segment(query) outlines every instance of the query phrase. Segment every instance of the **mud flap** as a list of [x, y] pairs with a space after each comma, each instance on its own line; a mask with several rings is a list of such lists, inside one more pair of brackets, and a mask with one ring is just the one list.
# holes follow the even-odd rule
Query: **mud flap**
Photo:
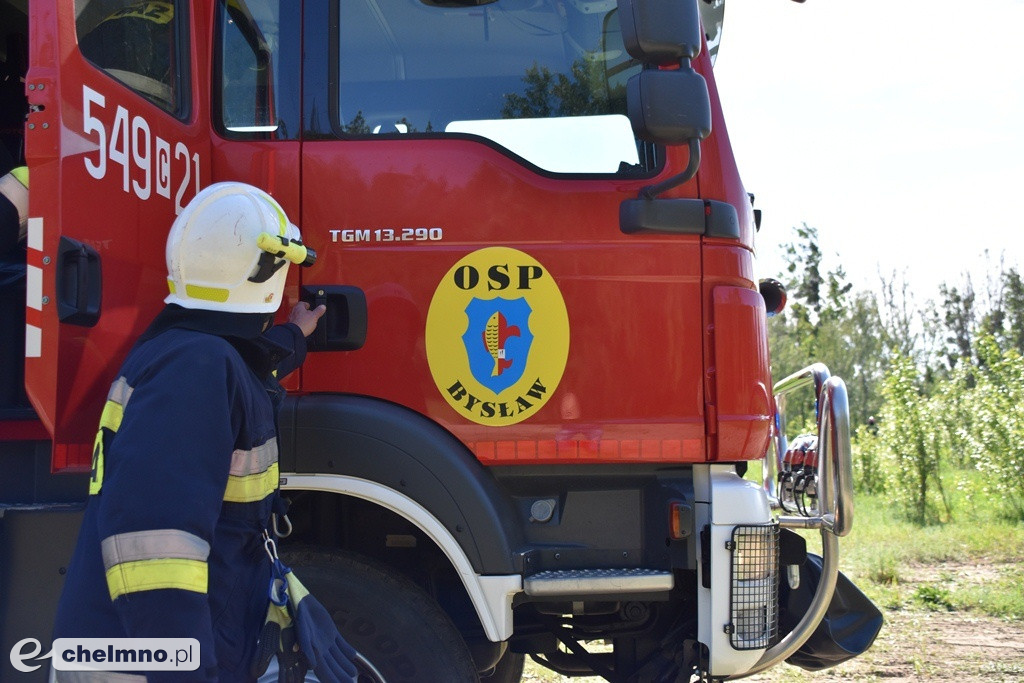
[[[816, 671], [835, 666], [866, 651], [874, 641], [883, 624], [882, 612], [840, 571], [832, 599], [822, 620], [811, 636], [786, 662], [809, 671]], [[782, 637], [792, 631], [808, 608], [821, 578], [822, 557], [808, 552], [806, 561], [800, 567], [800, 586], [793, 591], [784, 579], [780, 592], [780, 630]]]

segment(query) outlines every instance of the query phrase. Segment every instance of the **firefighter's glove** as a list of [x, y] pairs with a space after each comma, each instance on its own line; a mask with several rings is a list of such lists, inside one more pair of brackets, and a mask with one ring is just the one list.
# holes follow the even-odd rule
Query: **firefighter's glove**
[[297, 641], [296, 630], [293, 625], [281, 631], [280, 642], [280, 648], [277, 653], [278, 663], [278, 683], [303, 683], [307, 672], [310, 667], [309, 662], [301, 650]]
[[298, 645], [293, 622], [286, 605], [279, 605], [271, 602], [264, 625], [261, 630], [256, 654], [251, 667], [251, 677], [260, 678], [268, 670], [270, 661], [276, 656], [278, 661], [278, 683], [302, 683], [309, 668], [309, 664]]
[[322, 604], [310, 595], [308, 591], [295, 576], [292, 571], [286, 574], [288, 586], [288, 597], [299, 646], [321, 683], [355, 683], [358, 674], [354, 661], [358, 656], [356, 652], [339, 633], [333, 620]]
[[276, 654], [280, 646], [281, 626], [277, 617], [273, 612], [278, 607], [272, 604], [260, 632], [257, 647], [257, 651], [252, 662], [250, 672], [251, 678], [258, 679], [267, 671], [270, 662]]

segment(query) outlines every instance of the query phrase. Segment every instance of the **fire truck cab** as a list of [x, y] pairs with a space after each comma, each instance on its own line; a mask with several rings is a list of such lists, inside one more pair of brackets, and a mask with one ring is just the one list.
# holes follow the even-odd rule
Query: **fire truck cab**
[[[818, 364], [772, 388], [764, 301], [754, 271], [755, 215], [736, 168], [711, 67], [721, 30], [723, 2], [704, 0], [202, 0], [2, 0], [0, 10], [8, 35], [4, 63], [13, 69], [25, 45], [22, 98], [2, 101], [24, 124], [3, 134], [30, 171], [30, 213], [17, 301], [5, 314], [24, 335], [24, 349], [4, 347], [4, 368], [24, 368], [25, 397], [13, 397], [0, 416], [1, 643], [7, 651], [29, 635], [44, 643], [82, 504], [100, 409], [122, 358], [167, 296], [164, 242], [172, 219], [199, 189], [215, 181], [244, 180], [272, 193], [320, 256], [312, 268], [291, 272], [283, 312], [298, 300], [328, 305], [303, 368], [285, 381], [290, 394], [280, 416], [281, 486], [291, 501], [288, 529], [279, 529], [292, 565], [382, 680], [519, 680], [525, 655], [565, 674], [643, 681], [734, 678], [763, 670], [796, 652], [825, 615], [837, 579], [838, 541], [853, 521], [845, 386]], [[777, 471], [785, 452], [784, 394], [811, 384], [818, 409], [817, 460], [797, 498]], [[790, 528], [819, 529], [824, 542], [824, 569], [805, 614], [786, 614], [779, 590], [796, 590], [791, 569], [805, 560]], [[765, 459], [765, 485], [742, 478], [749, 462]]]

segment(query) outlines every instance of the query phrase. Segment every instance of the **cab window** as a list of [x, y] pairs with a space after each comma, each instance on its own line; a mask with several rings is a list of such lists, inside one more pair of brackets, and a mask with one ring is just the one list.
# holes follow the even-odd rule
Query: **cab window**
[[80, 52], [88, 61], [145, 98], [182, 119], [186, 114], [187, 69], [184, 62], [188, 53], [184, 19], [187, 4], [178, 0], [76, 0], [76, 30]]
[[615, 0], [589, 0], [546, 2], [531, 0], [336, 0], [336, 101], [335, 130], [342, 136], [387, 135], [453, 135], [481, 137], [544, 171], [575, 174], [645, 174], [654, 169], [654, 148], [635, 139], [627, 115], [625, 83], [642, 68], [624, 49]]
[[[274, 139], [290, 139], [298, 136], [299, 102], [299, 83], [297, 49], [299, 42], [299, 13], [288, 3], [281, 0], [222, 0], [219, 6], [216, 38], [214, 107], [217, 127], [221, 133], [233, 138]], [[281, 46], [293, 46], [292, 50], [283, 50]]]

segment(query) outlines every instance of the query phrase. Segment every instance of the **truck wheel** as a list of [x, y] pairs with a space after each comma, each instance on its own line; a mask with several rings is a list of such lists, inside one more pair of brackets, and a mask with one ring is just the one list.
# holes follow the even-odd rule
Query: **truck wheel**
[[[441, 681], [475, 683], [478, 679], [471, 655], [460, 633], [434, 599], [408, 579], [391, 568], [350, 553], [306, 550], [282, 553], [285, 564], [291, 567], [299, 579], [330, 613], [343, 636], [367, 660], [386, 683]], [[373, 679], [379, 677], [372, 674], [366, 678]]]
[[480, 677], [480, 683], [517, 683], [521, 680], [525, 663], [525, 655], [520, 653], [515, 653], [508, 651], [500, 658], [493, 671], [488, 675]]

